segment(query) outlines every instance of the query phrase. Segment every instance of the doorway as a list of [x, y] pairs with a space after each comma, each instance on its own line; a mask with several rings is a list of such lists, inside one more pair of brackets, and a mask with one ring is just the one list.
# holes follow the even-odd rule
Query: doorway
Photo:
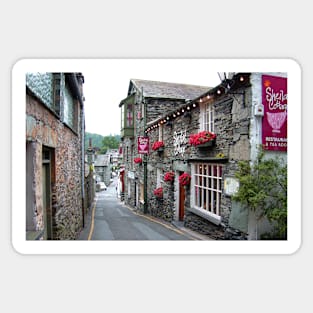
[[53, 240], [52, 212], [52, 199], [51, 195], [52, 175], [52, 153], [51, 149], [43, 147], [42, 154], [42, 198], [44, 218], [44, 239], [49, 240]]
[[[179, 221], [183, 221], [184, 220], [185, 210], [185, 200], [186, 192], [184, 186], [178, 183], [179, 187], [179, 201], [178, 208], [179, 206], [178, 215], [178, 219]], [[179, 176], [180, 175], [184, 172], [179, 172]]]

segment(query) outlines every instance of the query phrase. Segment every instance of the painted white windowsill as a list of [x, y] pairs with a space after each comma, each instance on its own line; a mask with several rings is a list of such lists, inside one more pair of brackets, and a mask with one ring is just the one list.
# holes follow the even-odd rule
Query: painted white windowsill
[[199, 207], [191, 207], [185, 209], [197, 215], [202, 217], [207, 220], [217, 225], [218, 225], [221, 223], [222, 217], [210, 212], [203, 209]]

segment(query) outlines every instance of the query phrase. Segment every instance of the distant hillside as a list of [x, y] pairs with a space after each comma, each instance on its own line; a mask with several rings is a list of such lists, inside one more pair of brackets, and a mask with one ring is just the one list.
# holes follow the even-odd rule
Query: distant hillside
[[[113, 148], [117, 149], [118, 148], [118, 144], [120, 141], [120, 135], [116, 135], [102, 136], [102, 135], [85, 132], [85, 148], [86, 150], [89, 146], [89, 138], [93, 139], [92, 140], [92, 145], [93, 147], [97, 147], [101, 150], [102, 149], [103, 151], [104, 146], [109, 146], [109, 148]], [[107, 145], [108, 140], [114, 144], [111, 144]], [[104, 141], [105, 138], [105, 143]]]

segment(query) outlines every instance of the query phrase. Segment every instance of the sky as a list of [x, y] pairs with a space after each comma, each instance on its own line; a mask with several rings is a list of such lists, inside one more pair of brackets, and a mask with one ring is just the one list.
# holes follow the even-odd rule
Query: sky
[[120, 110], [119, 105], [120, 101], [127, 97], [129, 83], [132, 78], [139, 79], [160, 81], [213, 87], [219, 84], [220, 80], [218, 74], [214, 69], [210, 70], [212, 63], [207, 59], [101, 59], [97, 60], [90, 60], [81, 66], [81, 71], [84, 77], [85, 81], [83, 88], [85, 99], [85, 114], [86, 132], [99, 134], [104, 136], [112, 134], [120, 134]]

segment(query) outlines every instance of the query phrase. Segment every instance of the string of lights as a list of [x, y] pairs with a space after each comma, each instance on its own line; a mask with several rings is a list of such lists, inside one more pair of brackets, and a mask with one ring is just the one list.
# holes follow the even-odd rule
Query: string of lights
[[236, 90], [245, 86], [249, 81], [249, 73], [239, 73], [234, 75], [232, 79], [225, 79], [217, 86], [209, 90], [197, 98], [193, 100], [187, 100], [185, 104], [181, 106], [177, 109], [172, 111], [148, 124], [148, 126], [145, 131], [146, 134], [156, 129], [162, 125], [166, 124], [170, 122], [183, 115], [187, 117], [190, 116], [191, 111], [195, 109], [202, 103], [212, 102], [218, 100], [218, 98], [226, 95], [233, 96], [234, 94], [245, 95], [244, 92], [236, 91]]

